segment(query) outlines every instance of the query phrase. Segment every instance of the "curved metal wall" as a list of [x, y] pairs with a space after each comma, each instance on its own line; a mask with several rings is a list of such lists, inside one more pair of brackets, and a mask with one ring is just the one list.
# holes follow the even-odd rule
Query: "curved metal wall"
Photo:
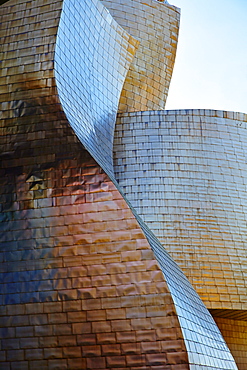
[[238, 370], [245, 370], [247, 362], [247, 324], [246, 319], [244, 320], [233, 319], [215, 316], [214, 318], [224, 337], [233, 355], [237, 360]]
[[159, 263], [165, 277], [175, 305], [182, 331], [188, 353], [190, 368], [194, 370], [201, 369], [237, 369], [235, 362], [218, 328], [209, 312], [190, 283], [174, 261], [156, 238], [150, 231], [138, 214], [137, 219], [141, 226], [146, 236]]
[[120, 185], [136, 210], [159, 239], [162, 244], [180, 266], [198, 292], [208, 308], [247, 310], [246, 291], [246, 247], [247, 198], [246, 194], [247, 178], [246, 166], [247, 154], [246, 150], [247, 134], [246, 127], [247, 115], [238, 113], [204, 110], [178, 111], [144, 112], [139, 115], [131, 114], [119, 115], [115, 141], [115, 173]]
[[[222, 368], [231, 369], [235, 368], [234, 362], [217, 327], [206, 309], [195, 292], [178, 267], [162, 249], [158, 241], [154, 236], [142, 222], [137, 213], [136, 216], [160, 264], [173, 298], [179, 319], [190, 361], [191, 367], [195, 366], [199, 369], [208, 366], [213, 369]], [[100, 158], [99, 147], [97, 141], [92, 138], [88, 140], [88, 134], [87, 127], [83, 124], [78, 124], [74, 123], [74, 119], [83, 115], [84, 104], [77, 104], [76, 99], [71, 109], [68, 101], [66, 97], [66, 90], [73, 91], [76, 95], [77, 89], [73, 82], [73, 79], [69, 77], [70, 69], [66, 66], [66, 62], [69, 51], [74, 52], [72, 39], [68, 37], [67, 42], [60, 42], [59, 38], [62, 40], [62, 34], [58, 37], [58, 45], [56, 59], [56, 64], [58, 87], [61, 83], [61, 75], [58, 76], [58, 70], [66, 70], [68, 75], [64, 74], [63, 84], [58, 89], [62, 104], [71, 125], [75, 130], [78, 136], [89, 151], [98, 161], [102, 167], [114, 181], [111, 166], [111, 155], [109, 147], [105, 151], [110, 158], [107, 160], [102, 159], [102, 152]], [[65, 11], [64, 19], [62, 16], [61, 26], [61, 30], [69, 20], [69, 17], [66, 21], [66, 7], [64, 7]], [[112, 120], [104, 123], [111, 128]], [[72, 118], [70, 110], [75, 110], [75, 114]], [[81, 79], [85, 78], [81, 69]], [[84, 49], [80, 49], [80, 52], [84, 53]], [[100, 100], [96, 99], [96, 103]], [[64, 57], [61, 56], [64, 52]]]
[[[4, 38], [2, 65], [3, 87], [0, 99], [2, 113], [0, 135], [1, 148], [0, 205], [1, 209], [0, 258], [0, 323], [0, 369], [103, 369], [168, 366], [177, 369], [189, 370], [188, 357], [173, 301], [161, 270], [141, 229], [123, 198], [105, 172], [81, 144], [71, 128], [58, 99], [53, 66], [54, 48], [62, 3], [23, 0], [20, 4], [10, 0], [9, 6], [0, 9]], [[66, 12], [82, 11], [81, 16], [87, 16], [83, 24], [88, 29], [95, 11], [96, 2], [87, 1], [79, 8], [70, 0]], [[78, 99], [71, 102], [84, 112], [74, 89], [69, 84], [73, 70], [66, 69], [68, 76], [66, 89], [72, 89], [72, 96]], [[94, 156], [106, 154], [108, 147], [98, 148], [97, 135], [91, 143]], [[96, 17], [99, 23], [97, 29], [102, 34], [100, 25], [104, 25], [109, 14], [100, 3], [98, 8], [104, 15]], [[129, 46], [122, 31], [123, 37], [118, 38], [124, 45], [122, 50], [115, 42], [114, 59]], [[85, 145], [88, 144], [88, 128], [82, 125], [80, 133], [85, 132]], [[104, 165], [111, 174], [111, 152]], [[111, 34], [120, 29], [113, 20]], [[83, 83], [90, 63], [82, 75], [77, 74]], [[114, 70], [108, 82], [114, 84]], [[99, 66], [99, 73], [104, 73], [104, 65]], [[99, 128], [92, 124], [95, 136]], [[63, 47], [68, 58], [67, 42]], [[111, 110], [108, 125], [112, 124]], [[94, 102], [100, 105], [100, 101], [95, 97]], [[93, 54], [100, 61], [100, 55]]]
[[55, 56], [55, 75], [59, 96], [64, 110], [73, 129], [83, 144], [93, 155], [99, 164], [106, 168], [113, 176], [112, 163], [112, 149], [116, 114], [120, 95], [127, 72], [138, 42], [134, 39], [117, 24], [104, 6], [97, 0], [70, 3], [72, 2], [64, 0], [57, 38]]
[[[79, 2], [65, 0], [55, 58], [56, 77], [61, 105], [58, 99], [53, 67], [54, 45], [61, 8], [61, 2], [47, 4], [25, 1], [20, 4], [10, 4], [20, 22], [18, 52], [11, 53], [12, 43], [16, 36], [13, 20], [6, 21], [13, 26], [11, 36], [6, 26], [7, 53], [3, 65], [6, 92], [0, 96], [4, 112], [3, 143], [3, 190], [1, 202], [3, 208], [2, 227], [3, 292], [2, 319], [4, 324], [2, 344], [4, 362], [13, 368], [22, 362], [23, 367], [62, 368], [134, 367], [146, 364], [150, 366], [172, 366], [179, 369], [188, 369], [188, 361], [185, 349], [179, 341], [181, 334], [176, 315], [179, 319], [188, 354], [191, 369], [236, 369], [235, 363], [210, 315], [184, 275], [137, 214], [143, 233], [133, 218], [119, 191], [107, 177], [106, 172], [116, 184], [113, 176], [111, 150], [114, 117], [117, 101], [110, 91], [113, 85], [119, 91], [118, 77], [122, 83], [136, 43], [114, 21], [102, 5], [95, 0], [88, 0], [78, 6]], [[169, 316], [174, 317], [175, 335], [172, 356], [164, 344], [156, 349], [155, 355], [141, 342], [168, 342], [172, 321]], [[127, 347], [127, 332], [133, 332], [137, 343], [137, 358]], [[64, 112], [78, 137], [99, 164], [95, 163], [77, 140], [66, 119]], [[26, 27], [25, 20], [33, 5], [35, 10], [32, 27]], [[144, 232], [159, 262], [158, 266], [143, 236]], [[99, 84], [104, 74], [107, 78], [102, 89]], [[89, 39], [96, 33], [100, 34], [91, 45]], [[85, 348], [88, 340], [94, 341], [93, 348]], [[80, 37], [84, 38], [83, 48], [78, 49]], [[29, 74], [31, 83], [26, 83], [24, 71]], [[41, 53], [34, 54], [32, 41]], [[110, 338], [116, 346], [106, 348]], [[8, 84], [9, 76], [17, 85]], [[79, 30], [82, 25], [88, 38]], [[84, 18], [84, 23], [78, 18], [79, 14]], [[16, 64], [11, 70], [12, 58]], [[163, 294], [161, 303], [159, 296], [160, 290]], [[43, 15], [41, 23], [39, 16], [40, 10]], [[160, 283], [155, 284], [156, 274]], [[109, 60], [103, 56], [109, 52]], [[20, 9], [24, 15], [20, 19]], [[111, 49], [113, 44], [117, 52]], [[137, 242], [141, 239], [141, 248]], [[128, 276], [130, 283], [125, 283]]]
[[119, 112], [149, 110], [164, 109], [175, 60], [178, 36], [180, 15], [179, 9], [174, 6], [162, 1], [150, 0], [126, 0], [122, 1], [114, 0], [102, 0], [102, 3], [108, 8], [112, 15], [121, 26], [135, 38], [141, 42], [139, 46], [129, 70], [124, 84], [119, 103]]

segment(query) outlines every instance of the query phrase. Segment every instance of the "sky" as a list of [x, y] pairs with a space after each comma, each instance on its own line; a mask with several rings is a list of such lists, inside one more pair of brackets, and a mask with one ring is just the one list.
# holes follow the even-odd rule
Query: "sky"
[[169, 0], [169, 3], [181, 9], [180, 27], [176, 60], [166, 106], [166, 109], [216, 109], [247, 113], [247, 0]]

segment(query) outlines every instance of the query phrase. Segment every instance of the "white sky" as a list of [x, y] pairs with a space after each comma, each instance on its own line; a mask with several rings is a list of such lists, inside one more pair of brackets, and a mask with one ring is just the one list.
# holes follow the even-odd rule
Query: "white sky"
[[181, 15], [180, 28], [175, 66], [167, 100], [166, 109], [189, 109], [193, 108], [226, 110], [247, 113], [247, 0], [169, 0], [170, 4], [181, 8]]

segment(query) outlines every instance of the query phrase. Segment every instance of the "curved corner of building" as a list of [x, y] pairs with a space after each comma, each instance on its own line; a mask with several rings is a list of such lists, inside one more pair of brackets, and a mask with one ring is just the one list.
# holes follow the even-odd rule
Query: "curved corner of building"
[[127, 75], [120, 99], [119, 106], [119, 112], [164, 109], [174, 65], [177, 45], [180, 14], [179, 9], [166, 3], [153, 0], [141, 1], [143, 0], [126, 0], [122, 1], [102, 0], [102, 3], [108, 8], [112, 15], [123, 28], [140, 42], [139, 46]]
[[56, 43], [55, 60], [55, 73], [58, 92], [63, 109], [74, 131], [85, 147], [103, 167], [108, 169], [109, 173], [113, 174], [112, 167], [112, 145], [115, 122], [119, 98], [126, 75], [136, 50], [138, 42], [118, 25], [100, 1], [85, 1], [81, 4], [78, 0], [72, 4], [69, 0], [64, 0]]

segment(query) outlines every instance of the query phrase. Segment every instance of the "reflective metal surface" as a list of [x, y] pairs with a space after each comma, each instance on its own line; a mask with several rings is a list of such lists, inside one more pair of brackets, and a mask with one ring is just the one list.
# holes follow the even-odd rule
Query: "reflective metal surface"
[[119, 103], [119, 112], [134, 111], [140, 111], [164, 109], [175, 60], [178, 36], [180, 16], [180, 12], [178, 8], [165, 2], [150, 0], [125, 0], [121, 2], [117, 0], [102, 0], [102, 3], [107, 7], [114, 18], [125, 30], [135, 38], [140, 41], [140, 43], [130, 67], [124, 84]]
[[[208, 308], [246, 309], [245, 294], [246, 289], [245, 272], [245, 236], [246, 214], [245, 209], [246, 187], [246, 153], [245, 148], [247, 119], [245, 114], [229, 112], [196, 110], [168, 111], [131, 113], [119, 115], [115, 139], [115, 173], [121, 187], [138, 214], [152, 230], [166, 249], [180, 266], [198, 291]], [[191, 318], [197, 316], [194, 310], [198, 304], [189, 305], [187, 299], [182, 306], [183, 310], [181, 324], [184, 328], [189, 341], [199, 342], [198, 335], [211, 354], [211, 335], [214, 331], [205, 309], [201, 307], [200, 321], [204, 318], [204, 323], [208, 321], [203, 331], [195, 326], [192, 333], [190, 323]], [[179, 302], [183, 301], [184, 291], [178, 287], [173, 291], [173, 287], [179, 282], [179, 287], [187, 286], [178, 278], [174, 279], [174, 272], [169, 277], [169, 270], [165, 265], [164, 257], [167, 255], [158, 248], [153, 247], [159, 261], [163, 265], [168, 284], [179, 306]], [[245, 347], [240, 343], [239, 352], [244, 351]], [[208, 351], [201, 348], [201, 354]], [[191, 348], [197, 348], [193, 344]]]
[[[217, 327], [213, 321], [210, 315], [188, 282], [178, 268], [166, 254], [160, 256], [160, 247], [158, 242], [148, 230], [146, 226], [141, 224], [148, 240], [153, 248], [162, 267], [172, 294], [179, 317], [191, 363], [197, 366], [208, 366], [211, 358], [210, 351], [217, 348], [218, 352], [216, 358], [212, 358], [215, 368], [221, 367], [231, 369], [235, 368], [234, 362]], [[68, 39], [63, 40], [61, 35], [61, 44], [64, 49], [64, 63], [61, 55], [60, 68], [58, 64], [58, 50], [57, 48], [56, 67], [57, 71], [64, 68], [66, 72], [64, 76], [63, 83], [59, 88], [59, 92], [63, 106], [70, 123], [83, 143], [100, 164], [107, 173], [113, 178], [111, 166], [111, 153], [110, 148], [107, 144], [106, 137], [103, 149], [101, 146], [101, 153], [98, 152], [99, 148], [95, 139], [95, 132], [84, 124], [79, 125], [78, 121], [84, 109], [83, 107], [84, 101], [80, 100], [78, 105], [76, 99], [69, 103], [69, 95], [65, 99], [66, 89], [66, 80], [71, 81], [70, 86], [73, 88], [74, 94], [80, 94], [76, 89], [65, 62], [67, 50], [74, 46]], [[69, 18], [63, 22], [63, 15], [70, 14], [64, 6], [64, 11], [60, 25], [61, 29], [69, 22]], [[198, 317], [199, 324], [195, 323], [194, 331], [187, 330], [192, 328], [190, 322], [194, 317]], [[196, 356], [195, 347], [189, 347], [189, 343], [195, 343], [199, 343], [199, 353], [201, 354]], [[113, 124], [110, 119], [106, 124], [110, 128]], [[61, 80], [57, 73], [58, 87]], [[184, 300], [185, 291], [189, 290], [186, 296], [186, 300]], [[69, 30], [67, 29], [63, 34], [69, 34]], [[170, 276], [167, 270], [173, 271]], [[178, 293], [182, 287], [184, 292]], [[179, 280], [179, 285], [174, 282]], [[100, 94], [97, 99], [101, 100]], [[79, 51], [83, 54], [83, 49]], [[73, 94], [72, 89], [69, 94]], [[196, 300], [197, 305], [193, 304]], [[59, 36], [58, 38], [58, 47], [59, 45]], [[107, 153], [104, 159], [104, 153]], [[176, 277], [174, 281], [174, 273]], [[83, 73], [82, 70], [79, 75]], [[73, 109], [75, 113], [73, 116]]]
[[6, 369], [22, 368], [65, 369], [165, 368], [182, 369], [237, 369], [235, 364], [213, 320], [191, 285], [178, 267], [134, 210], [135, 218], [114, 177], [112, 166], [112, 147], [114, 123], [120, 92], [129, 66], [138, 43], [119, 26], [98, 0], [76, 1], [72, 0], [31, 2], [24, 0], [20, 3], [12, 0], [0, 8], [3, 27], [2, 89], [0, 99], [2, 116], [1, 127], [1, 267], [1, 365]]
[[138, 42], [120, 27], [113, 19], [107, 10], [98, 0], [78, 2], [73, 2], [64, 0], [63, 8], [58, 31], [55, 55], [55, 67], [56, 79], [59, 95], [63, 108], [72, 127], [84, 146], [90, 151], [97, 161], [113, 175], [112, 162], [112, 150], [115, 121], [119, 98], [127, 71], [132, 60]]
[[245, 294], [247, 286], [245, 257], [247, 211], [246, 182], [247, 175], [245, 163], [247, 159], [246, 145], [247, 135], [246, 126], [247, 118], [245, 114], [228, 112], [195, 110], [181, 111], [173, 111], [144, 113], [139, 116], [131, 115], [119, 115], [115, 143], [115, 172], [121, 186], [137, 211], [159, 239], [164, 247], [181, 267], [208, 307], [216, 309], [247, 309], [247, 301]]
[[[0, 196], [1, 212], [1, 233], [0, 254], [1, 266], [0, 295], [0, 368], [8, 369], [96, 369], [104, 367], [108, 369], [167, 366], [188, 370], [188, 357], [173, 301], [161, 270], [142, 231], [122, 196], [99, 165], [95, 162], [76, 137], [62, 109], [57, 93], [53, 67], [53, 60], [56, 35], [62, 4], [44, 1], [15, 3], [11, 0], [8, 8], [0, 8], [5, 40], [2, 65], [3, 83], [0, 96], [1, 112], [1, 192]], [[93, 149], [101, 153], [98, 142], [92, 142]], [[104, 163], [110, 172], [111, 157]], [[103, 156], [107, 150], [102, 147]], [[113, 123], [110, 115], [109, 126]]]

